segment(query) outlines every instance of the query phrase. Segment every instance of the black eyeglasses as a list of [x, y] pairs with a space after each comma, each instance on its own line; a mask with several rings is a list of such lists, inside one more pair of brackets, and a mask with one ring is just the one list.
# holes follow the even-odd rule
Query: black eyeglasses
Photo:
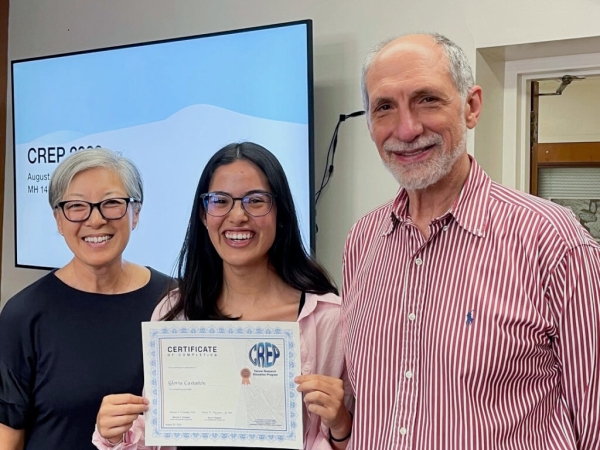
[[66, 219], [72, 222], [83, 222], [89, 219], [94, 208], [97, 208], [101, 216], [106, 220], [116, 220], [124, 217], [127, 212], [128, 207], [130, 203], [136, 203], [140, 200], [133, 198], [112, 198], [94, 203], [81, 200], [71, 200], [59, 202], [56, 207], [61, 209]]
[[254, 217], [259, 217], [267, 215], [272, 210], [274, 194], [262, 191], [258, 191], [247, 194], [243, 197], [239, 197], [235, 198], [228, 194], [223, 192], [211, 192], [200, 195], [207, 213], [212, 216], [221, 217], [229, 213], [233, 208], [236, 200], [240, 200], [243, 210], [250, 215]]

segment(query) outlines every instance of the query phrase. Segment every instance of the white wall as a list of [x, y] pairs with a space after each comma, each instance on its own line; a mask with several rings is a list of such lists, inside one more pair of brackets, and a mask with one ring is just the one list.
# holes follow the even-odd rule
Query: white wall
[[505, 65], [503, 61], [485, 55], [478, 51], [476, 58], [476, 67], [475, 82], [484, 88], [484, 106], [477, 125], [474, 140], [475, 144], [474, 155], [478, 162], [494, 181], [502, 182], [502, 161], [503, 127], [502, 116], [504, 96], [504, 75]]
[[[589, 142], [600, 141], [600, 77], [593, 77], [578, 81], [574, 81], [563, 91], [562, 95], [550, 96], [541, 96], [539, 100], [539, 113], [538, 142], [543, 143], [574, 142]], [[556, 81], [552, 83], [540, 82], [540, 92], [554, 92], [560, 83]]]
[[[330, 137], [338, 115], [362, 108], [358, 85], [361, 61], [368, 49], [378, 41], [389, 36], [412, 31], [438, 31], [451, 37], [463, 47], [475, 65], [476, 48], [569, 38], [593, 36], [599, 33], [596, 18], [600, 17], [600, 2], [588, 0], [572, 0], [567, 4], [561, 0], [507, 0], [503, 2], [492, 0], [423, 0], [419, 2], [404, 0], [252, 0], [11, 0], [9, 23], [9, 58], [17, 59], [239, 28], [309, 18], [314, 20], [314, 39], [316, 179], [321, 171]], [[397, 185], [381, 164], [362, 118], [345, 122], [340, 131], [335, 173], [330, 186], [321, 199], [317, 213], [317, 254], [339, 283], [341, 279], [341, 259], [345, 237], [352, 223], [364, 213], [394, 195]], [[2, 264], [2, 302], [43, 273], [38, 271], [14, 268], [13, 229], [12, 123], [8, 120], [5, 197], [4, 241]], [[475, 151], [476, 156], [486, 160], [491, 167], [497, 158]], [[494, 110], [484, 112], [492, 120]]]

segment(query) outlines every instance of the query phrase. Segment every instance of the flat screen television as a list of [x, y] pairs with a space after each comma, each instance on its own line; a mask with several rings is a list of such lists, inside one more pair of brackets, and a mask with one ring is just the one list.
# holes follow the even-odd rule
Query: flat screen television
[[314, 248], [312, 22], [307, 20], [253, 28], [22, 60], [12, 61], [12, 91], [14, 150], [15, 256], [16, 267], [53, 268], [64, 266], [73, 256], [58, 231], [48, 201], [48, 180], [55, 167], [71, 153], [90, 147], [104, 147], [123, 153], [140, 168], [145, 184], [145, 199], [138, 225], [123, 256], [128, 260], [172, 273], [184, 238], [196, 186], [205, 163], [214, 152], [228, 143], [249, 140], [263, 145], [276, 155], [285, 169], [295, 201], [306, 249]]

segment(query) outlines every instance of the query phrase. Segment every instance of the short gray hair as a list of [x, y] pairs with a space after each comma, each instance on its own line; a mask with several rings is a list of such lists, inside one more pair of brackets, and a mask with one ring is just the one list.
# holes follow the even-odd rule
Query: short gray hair
[[[441, 45], [448, 60], [448, 69], [455, 85], [463, 100], [468, 96], [470, 90], [474, 85], [474, 80], [471, 67], [467, 57], [463, 50], [455, 42], [440, 34], [436, 33], [417, 33], [421, 35], [429, 36], [439, 45]], [[369, 108], [369, 98], [366, 83], [367, 76], [373, 62], [376, 57], [382, 49], [395, 40], [406, 35], [389, 38], [377, 44], [367, 55], [363, 64], [361, 79], [361, 88], [362, 92], [364, 109], [368, 112]]]
[[125, 188], [127, 195], [143, 203], [143, 183], [141, 175], [138, 169], [132, 161], [116, 152], [103, 148], [94, 148], [79, 151], [71, 155], [58, 165], [52, 174], [49, 185], [49, 201], [50, 205], [54, 210], [62, 199], [72, 180], [76, 175], [86, 170], [97, 168], [105, 168], [114, 171], [120, 178]]

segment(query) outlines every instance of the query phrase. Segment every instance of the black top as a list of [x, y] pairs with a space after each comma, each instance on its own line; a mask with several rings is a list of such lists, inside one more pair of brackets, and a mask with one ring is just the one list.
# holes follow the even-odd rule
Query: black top
[[132, 393], [141, 396], [143, 385], [141, 322], [150, 320], [152, 312], [160, 299], [167, 292], [171, 278], [151, 268], [151, 280], [143, 287], [130, 293], [107, 295], [83, 292], [66, 285], [51, 272], [10, 299], [0, 314], [0, 422], [15, 429], [25, 429], [25, 450], [95, 449], [91, 440], [102, 396], [118, 393]]

